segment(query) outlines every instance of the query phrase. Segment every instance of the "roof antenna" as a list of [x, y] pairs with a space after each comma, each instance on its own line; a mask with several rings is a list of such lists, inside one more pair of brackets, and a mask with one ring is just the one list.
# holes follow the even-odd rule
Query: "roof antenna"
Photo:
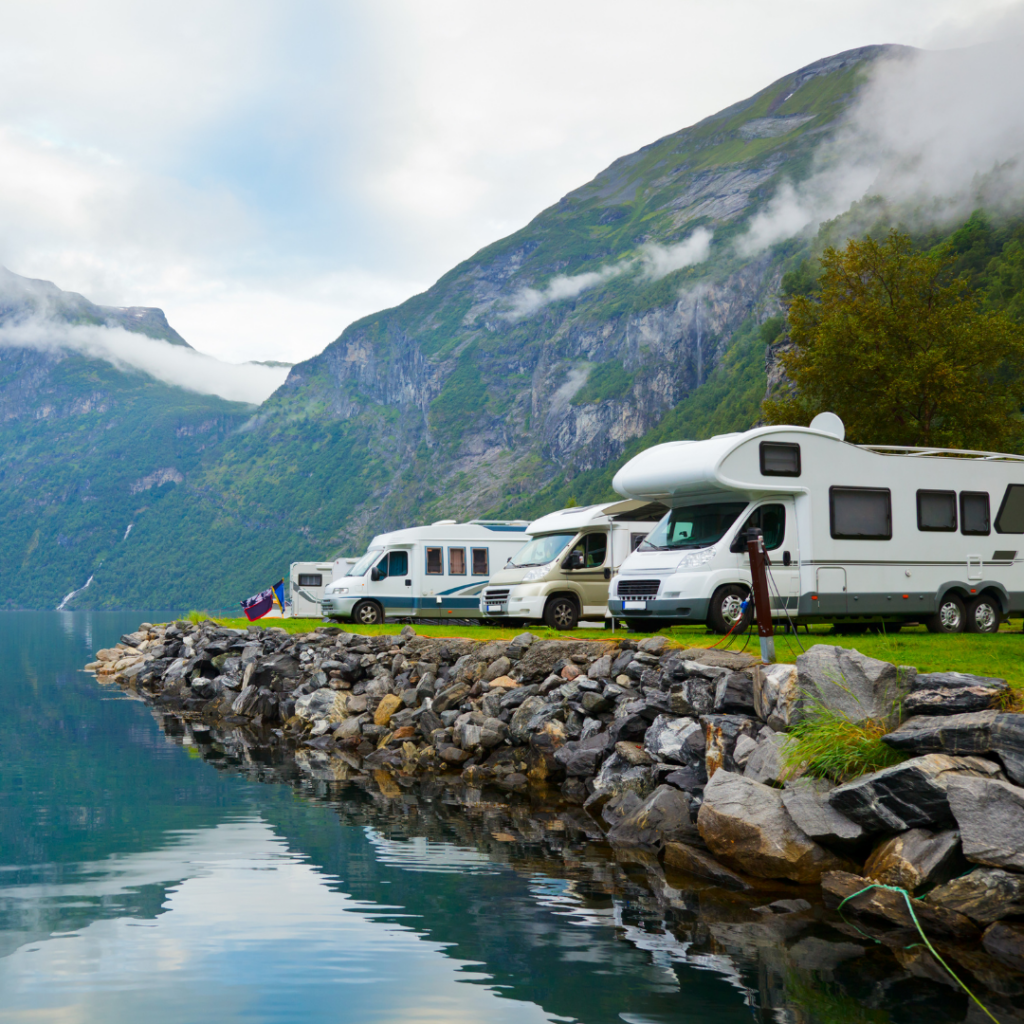
[[834, 413], [827, 411], [818, 414], [814, 417], [809, 425], [810, 429], [818, 431], [835, 436], [841, 441], [845, 439], [845, 427], [839, 416]]

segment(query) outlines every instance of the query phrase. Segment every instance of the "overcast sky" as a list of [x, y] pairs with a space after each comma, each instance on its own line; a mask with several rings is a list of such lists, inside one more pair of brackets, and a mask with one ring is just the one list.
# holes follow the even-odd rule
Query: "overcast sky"
[[490, 241], [510, 232], [620, 156], [719, 110], [819, 57], [862, 45], [889, 42], [928, 47], [960, 46], [999, 34], [1018, 24], [1019, 5], [1003, 0], [550, 0], [497, 3], [484, 0], [177, 0], [8, 3], [0, 36], [0, 261], [15, 273], [44, 278], [106, 304], [160, 306], [191, 345], [221, 358], [301, 360], [319, 351], [356, 317], [396, 304]]

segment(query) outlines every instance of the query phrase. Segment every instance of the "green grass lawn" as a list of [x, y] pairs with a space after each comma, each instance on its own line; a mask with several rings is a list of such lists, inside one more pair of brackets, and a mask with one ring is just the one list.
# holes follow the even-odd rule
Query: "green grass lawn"
[[[802, 649], [817, 643], [824, 643], [855, 649], [868, 656], [896, 663], [915, 666], [921, 671], [957, 671], [1006, 679], [1015, 688], [1024, 690], [1024, 638], [1019, 627], [1005, 627], [996, 635], [963, 634], [941, 635], [928, 633], [924, 627], [909, 627], [897, 634], [845, 636], [833, 634], [829, 625], [810, 627], [810, 633], [776, 635], [777, 661], [793, 662]], [[742, 650], [755, 654], [760, 650], [756, 634], [725, 640], [701, 626], [672, 627], [658, 634], [628, 633], [624, 630], [579, 629], [569, 635], [535, 624], [526, 628], [540, 638], [564, 638], [570, 636], [601, 641], [664, 635], [673, 647], [719, 647], [723, 649]], [[524, 629], [438, 623], [413, 625], [419, 635], [442, 637], [469, 637], [475, 639], [510, 639]], [[319, 619], [275, 619], [261, 620], [261, 626], [285, 628], [289, 633], [309, 632], [326, 623]], [[403, 627], [399, 622], [369, 627], [341, 624], [345, 630], [370, 635], [397, 635]], [[217, 622], [232, 628], [245, 628], [249, 623], [243, 618], [217, 618]]]

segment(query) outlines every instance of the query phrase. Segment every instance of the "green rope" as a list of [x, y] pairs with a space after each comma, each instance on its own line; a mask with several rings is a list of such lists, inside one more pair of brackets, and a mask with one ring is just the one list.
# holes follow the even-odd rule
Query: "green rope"
[[854, 898], [875, 888], [883, 889], [900, 894], [904, 897], [908, 911], [915, 926], [921, 937], [923, 943], [940, 964], [986, 1015], [996, 1024], [1000, 1023], [946, 963], [930, 943], [921, 926], [914, 911], [910, 895], [901, 887], [878, 883], [873, 883], [843, 899], [836, 909], [842, 918], [842, 906]]

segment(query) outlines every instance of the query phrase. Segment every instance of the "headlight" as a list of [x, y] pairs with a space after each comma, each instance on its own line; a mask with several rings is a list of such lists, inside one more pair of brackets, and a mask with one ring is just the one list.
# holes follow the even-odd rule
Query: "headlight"
[[347, 594], [349, 591], [347, 587], [339, 587], [329, 586], [325, 592], [331, 595], [340, 595]]
[[691, 551], [683, 555], [676, 567], [676, 571], [680, 571], [697, 568], [707, 564], [715, 557], [716, 553], [715, 547], [708, 548]]
[[550, 572], [553, 562], [548, 564], [531, 568], [524, 576], [522, 582], [531, 582], [542, 578]]

